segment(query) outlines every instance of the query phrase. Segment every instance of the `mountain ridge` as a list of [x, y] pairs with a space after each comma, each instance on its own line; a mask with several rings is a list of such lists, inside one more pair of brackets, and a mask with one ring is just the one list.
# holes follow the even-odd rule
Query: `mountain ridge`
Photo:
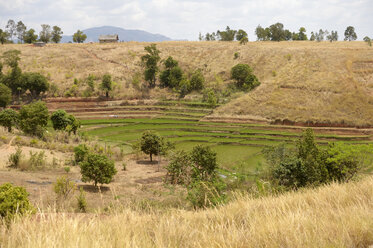
[[[173, 40], [168, 37], [161, 34], [154, 34], [143, 30], [133, 29], [125, 29], [120, 27], [110, 26], [102, 26], [100, 27], [94, 27], [82, 30], [85, 35], [86, 33], [87, 37], [86, 42], [98, 42], [99, 35], [118, 34], [119, 38], [119, 41], [128, 41], [149, 42], [155, 42], [168, 41]], [[61, 43], [65, 43], [72, 42], [73, 35], [64, 35], [62, 38]]]

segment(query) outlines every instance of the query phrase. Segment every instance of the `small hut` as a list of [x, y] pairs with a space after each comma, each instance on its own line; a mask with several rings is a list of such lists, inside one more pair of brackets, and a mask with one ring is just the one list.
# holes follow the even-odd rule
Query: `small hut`
[[36, 47], [43, 47], [47, 44], [44, 42], [36, 42], [32, 44]]
[[118, 42], [119, 38], [120, 37], [116, 34], [114, 35], [100, 35], [99, 38], [99, 42], [102, 43], [114, 43]]

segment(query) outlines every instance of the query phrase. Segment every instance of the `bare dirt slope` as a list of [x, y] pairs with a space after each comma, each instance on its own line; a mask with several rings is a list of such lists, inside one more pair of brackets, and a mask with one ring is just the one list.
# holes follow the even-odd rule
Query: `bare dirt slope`
[[[214, 112], [213, 117], [244, 118], [256, 119], [269, 122], [288, 119], [297, 122], [335, 123], [344, 125], [363, 126], [373, 125], [373, 49], [362, 42], [276, 42], [251, 42], [243, 47], [235, 42], [162, 42], [156, 44], [161, 51], [162, 59], [172, 56], [179, 61], [182, 68], [187, 72], [201, 67], [207, 80], [207, 85], [222, 89], [229, 81], [231, 67], [238, 63], [247, 63], [251, 65], [262, 84], [255, 90], [221, 107]], [[142, 71], [140, 58], [144, 53], [144, 47], [150, 43], [129, 42], [114, 44], [49, 44], [43, 48], [36, 48], [30, 45], [8, 45], [0, 46], [0, 53], [10, 49], [18, 49], [22, 51], [21, 67], [25, 71], [39, 71], [48, 76], [50, 80], [59, 86], [61, 94], [73, 84], [74, 78], [85, 79], [90, 73], [99, 77], [106, 73], [112, 74], [117, 86], [114, 93], [116, 98], [134, 98], [142, 96], [133, 86], [133, 78], [137, 72], [140, 76]], [[156, 97], [159, 89], [151, 91], [151, 96]], [[239, 57], [234, 59], [235, 52]]]

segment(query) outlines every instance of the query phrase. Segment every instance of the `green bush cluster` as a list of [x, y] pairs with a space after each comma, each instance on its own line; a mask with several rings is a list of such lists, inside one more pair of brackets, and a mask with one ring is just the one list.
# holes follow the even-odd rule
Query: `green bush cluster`
[[238, 64], [231, 68], [231, 79], [233, 79], [237, 88], [244, 91], [249, 91], [260, 85], [260, 83], [257, 78], [253, 73], [253, 71], [251, 67], [247, 64]]
[[53, 127], [55, 130], [59, 130], [66, 131], [70, 134], [71, 132], [75, 134], [80, 127], [81, 125], [80, 121], [75, 118], [76, 117], [70, 114], [67, 114], [65, 110], [57, 110], [51, 115], [51, 119]]

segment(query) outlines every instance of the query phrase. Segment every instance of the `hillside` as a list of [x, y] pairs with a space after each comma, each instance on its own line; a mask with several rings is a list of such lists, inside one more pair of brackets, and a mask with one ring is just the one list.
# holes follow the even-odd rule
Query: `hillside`
[[5, 225], [1, 225], [1, 234], [2, 246], [7, 247], [182, 247], [368, 247], [373, 244], [373, 178], [369, 177], [360, 182], [342, 185], [334, 184], [316, 189], [299, 192], [288, 193], [277, 197], [265, 197], [257, 199], [242, 196], [228, 205], [215, 209], [196, 211], [175, 210], [162, 212], [143, 207], [136, 210], [125, 207], [121, 211], [108, 214], [39, 214], [35, 217], [16, 221], [8, 230]]
[[[100, 35], [114, 34], [118, 34], [119, 38], [119, 41], [128, 41], [149, 42], [154, 42], [167, 41], [172, 40], [164, 35], [157, 34], [153, 34], [145, 31], [139, 30], [132, 30], [124, 29], [119, 27], [107, 26], [103, 26], [101, 27], [96, 27], [82, 30], [87, 36], [86, 42], [97, 42]], [[62, 37], [62, 43], [72, 42], [72, 35], [68, 36], [66, 35]]]
[[[247, 63], [252, 66], [262, 84], [256, 89], [216, 109], [206, 120], [249, 120], [253, 121], [285, 123], [297, 122], [301, 124], [305, 122], [312, 122], [318, 125], [351, 126], [373, 126], [373, 49], [362, 42], [278, 42], [251, 42], [243, 47], [237, 43], [213, 42], [162, 42], [157, 44], [163, 59], [172, 56], [179, 61], [182, 68], [188, 73], [198, 68], [202, 69], [207, 81], [207, 86], [222, 89], [230, 82], [230, 68], [238, 63]], [[144, 94], [134, 87], [135, 78], [142, 73], [140, 58], [144, 53], [144, 47], [150, 43], [129, 42], [116, 44], [49, 44], [44, 48], [38, 48], [28, 45], [8, 45], [0, 46], [0, 53], [10, 49], [18, 49], [22, 51], [21, 67], [25, 71], [39, 71], [48, 76], [59, 88], [57, 95], [62, 95], [73, 83], [74, 78], [83, 79], [90, 74], [96, 75], [98, 79], [105, 73], [111, 73], [117, 85], [114, 94], [117, 99], [131, 99], [144, 97]], [[146, 97], [172, 96], [167, 90], [154, 89]], [[234, 53], [238, 53], [238, 58], [234, 59]]]

